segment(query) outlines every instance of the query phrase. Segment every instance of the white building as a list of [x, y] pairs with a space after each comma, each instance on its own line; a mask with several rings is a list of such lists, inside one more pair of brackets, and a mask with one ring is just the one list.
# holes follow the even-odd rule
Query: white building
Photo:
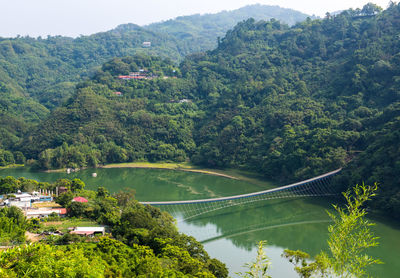
[[64, 216], [68, 213], [67, 212], [66, 208], [59, 208], [55, 209], [46, 209], [48, 210], [41, 209], [27, 210], [25, 213], [26, 217], [28, 218], [47, 217], [53, 213], [55, 213], [60, 216]]
[[151, 47], [151, 42], [146, 41], [144, 42], [143, 42], [142, 46], [146, 48]]
[[105, 227], [76, 227], [69, 233], [74, 234], [89, 236], [93, 236], [99, 234], [104, 235], [105, 233]]
[[31, 208], [33, 202], [41, 202], [52, 201], [53, 199], [51, 196], [41, 195], [38, 194], [38, 192], [33, 192], [32, 194], [26, 193], [21, 193], [20, 191], [17, 193], [6, 194], [9, 196], [5, 201], [4, 199], [4, 204], [10, 207], [13, 206], [20, 207], [18, 208], [24, 209]]

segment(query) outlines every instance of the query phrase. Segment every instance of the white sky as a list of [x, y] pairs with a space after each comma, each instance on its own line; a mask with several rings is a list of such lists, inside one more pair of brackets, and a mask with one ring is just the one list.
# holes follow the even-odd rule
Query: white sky
[[115, 28], [118, 24], [131, 23], [141, 25], [177, 17], [181, 15], [188, 15], [198, 13], [213, 13], [225, 10], [233, 10], [251, 4], [258, 3], [268, 5], [278, 5], [282, 7], [291, 8], [312, 15], [324, 16], [327, 11], [331, 12], [351, 8], [361, 7], [368, 2], [376, 3], [383, 8], [387, 7], [389, 0], [0, 0], [0, 36], [9, 37], [30, 35], [34, 37], [52, 35], [77, 36], [90, 34]]

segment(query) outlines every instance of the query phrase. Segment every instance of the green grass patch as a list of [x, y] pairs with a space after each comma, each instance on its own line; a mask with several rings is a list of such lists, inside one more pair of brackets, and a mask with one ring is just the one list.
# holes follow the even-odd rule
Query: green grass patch
[[49, 229], [49, 228], [53, 227], [57, 230], [64, 232], [68, 232], [68, 228], [75, 227], [96, 227], [100, 226], [98, 223], [92, 220], [88, 219], [67, 218], [63, 219], [60, 219], [60, 220], [44, 222], [45, 229]]
[[0, 165], [0, 170], [2, 169], [15, 168], [20, 167], [24, 167], [24, 164], [9, 164], [11, 165], [1, 166]]
[[108, 164], [102, 167], [105, 168], [148, 168], [167, 169], [194, 169], [195, 167], [191, 164], [187, 162], [178, 163], [162, 162], [157, 163], [143, 162], [132, 162], [128, 163], [122, 163]]
[[193, 172], [219, 176], [229, 178], [237, 179], [246, 181], [257, 185], [263, 188], [271, 186], [276, 186], [277, 183], [266, 179], [261, 175], [256, 173], [243, 170], [233, 169], [212, 169], [199, 167], [192, 164], [188, 162], [179, 163], [161, 162], [156, 163], [144, 162], [131, 162], [129, 163], [121, 163], [109, 164], [102, 167], [105, 168], [146, 168], [161, 169], [180, 170]]

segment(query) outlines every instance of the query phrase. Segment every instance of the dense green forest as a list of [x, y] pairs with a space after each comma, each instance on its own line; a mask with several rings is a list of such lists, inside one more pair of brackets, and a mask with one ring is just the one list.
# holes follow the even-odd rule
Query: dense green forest
[[185, 49], [190, 50], [186, 54], [213, 49], [217, 46], [218, 39], [224, 37], [227, 31], [233, 28], [237, 23], [250, 18], [257, 20], [269, 20], [274, 18], [290, 25], [303, 21], [307, 18], [307, 15], [291, 9], [282, 8], [278, 6], [274, 6], [255, 4], [231, 11], [225, 11], [214, 14], [195, 15], [178, 17], [174, 19], [158, 23], [154, 23], [144, 27], [152, 31], [165, 33], [172, 36], [177, 39], [180, 45], [185, 45]]
[[[0, 38], [0, 92], [1, 96], [0, 105], [0, 148], [8, 150], [15, 145], [23, 133], [31, 126], [46, 118], [52, 109], [58, 107], [63, 103], [74, 93], [77, 82], [92, 73], [94, 69], [113, 57], [119, 56], [132, 55], [138, 52], [153, 54], [180, 59], [181, 55], [177, 49], [177, 45], [175, 39], [169, 36], [152, 32], [135, 25], [121, 26], [108, 32], [100, 33], [90, 36], [83, 36], [75, 39], [58, 36], [45, 39], [39, 38], [20, 37], [10, 39]], [[152, 47], [148, 49], [142, 47], [143, 41], [152, 41]]]
[[[97, 67], [113, 57], [119, 57], [141, 53], [169, 58], [176, 63], [190, 53], [212, 49], [217, 45], [217, 36], [222, 36], [239, 21], [252, 17], [259, 19], [267, 19], [274, 17], [290, 24], [304, 20], [306, 15], [290, 9], [285, 9], [274, 6], [253, 5], [238, 10], [213, 14], [187, 16], [142, 27], [134, 24], [123, 24], [112, 30], [87, 36], [81, 36], [75, 39], [61, 36], [49, 36], [45, 38], [18, 37], [14, 38], [0, 38], [0, 91], [3, 95], [2, 102], [3, 109], [7, 109], [17, 115], [23, 115], [25, 119], [33, 120], [41, 117], [50, 109], [58, 106], [72, 94], [75, 82], [93, 72], [93, 68]], [[143, 47], [144, 41], [151, 42], [151, 47]]]
[[[45, 168], [95, 166], [101, 163], [143, 160], [154, 161], [189, 161], [199, 165], [222, 168], [227, 167], [242, 168], [262, 173], [267, 177], [286, 182], [309, 177], [341, 167], [346, 167], [338, 183], [342, 186], [363, 182], [380, 182], [382, 191], [372, 206], [385, 210], [395, 217], [400, 217], [399, 150], [400, 26], [400, 5], [392, 3], [385, 12], [371, 3], [361, 9], [344, 11], [334, 16], [327, 14], [325, 19], [307, 20], [290, 27], [276, 20], [264, 21], [246, 20], [238, 24], [220, 40], [215, 50], [189, 55], [178, 67], [170, 59], [139, 54], [115, 58], [103, 64], [92, 76], [77, 84], [71, 97], [61, 106], [53, 110], [47, 119], [30, 128], [11, 116], [18, 124], [18, 135], [5, 127], [1, 147], [19, 159], [36, 159], [36, 167]], [[152, 78], [123, 80], [117, 77], [143, 69]]]
[[[0, 38], [0, 149], [9, 150], [19, 142], [26, 130], [47, 117], [52, 110], [60, 106], [73, 95], [77, 82], [90, 76], [104, 63], [114, 57], [121, 57], [138, 54], [155, 55], [172, 60], [176, 64], [188, 54], [198, 51], [204, 51], [213, 48], [217, 43], [217, 37], [222, 35], [239, 21], [251, 17], [262, 19], [277, 18], [291, 24], [305, 19], [306, 15], [296, 11], [272, 6], [264, 6], [254, 5], [237, 10], [215, 14], [187, 16], [143, 27], [132, 24], [121, 25], [112, 30], [88, 36], [81, 36], [75, 39], [61, 36], [49, 36], [45, 38], [20, 37], [14, 38]], [[13, 162], [9, 155], [5, 160], [0, 158], [0, 166]], [[151, 47], [142, 47], [145, 41], [151, 42]]]
[[[107, 225], [111, 235], [89, 238], [67, 233], [62, 236], [51, 235], [44, 238], [38, 243], [26, 245], [25, 232], [39, 233], [51, 229], [36, 218], [26, 219], [21, 209], [14, 207], [5, 207], [0, 209], [0, 242], [2, 246], [18, 246], [2, 252], [0, 260], [0, 277], [7, 277], [158, 277], [227, 277], [228, 273], [227, 268], [220, 261], [210, 258], [203, 246], [192, 237], [187, 236], [178, 232], [173, 219], [170, 215], [156, 208], [139, 204], [134, 198], [134, 192], [127, 190], [112, 195], [101, 186], [97, 191], [84, 190], [85, 184], [80, 180], [59, 180], [52, 184], [21, 178], [6, 177], [0, 179], [0, 192], [11, 192], [8, 190], [22, 190], [53, 189], [57, 186], [63, 186], [70, 189], [57, 198], [55, 201], [68, 209], [68, 219], [72, 217], [94, 220], [99, 224]], [[83, 196], [89, 199], [87, 203], [71, 202], [75, 196]], [[48, 216], [60, 222], [67, 219], [61, 219], [56, 216]]]

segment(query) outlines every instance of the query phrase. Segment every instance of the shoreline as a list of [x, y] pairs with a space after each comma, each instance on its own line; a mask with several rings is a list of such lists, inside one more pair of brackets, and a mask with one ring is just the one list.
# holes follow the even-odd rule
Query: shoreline
[[239, 178], [234, 176], [222, 173], [217, 172], [212, 170], [204, 169], [200, 169], [192, 168], [193, 166], [185, 164], [165, 163], [138, 163], [135, 162], [131, 163], [110, 164], [106, 165], [97, 167], [99, 168], [103, 168], [107, 169], [114, 168], [135, 168], [152, 169], [175, 170], [189, 172], [205, 174], [223, 177], [236, 180], [239, 180]]
[[14, 168], [24, 167], [26, 165], [22, 164], [9, 164], [11, 165], [1, 166], [0, 165], [0, 170]]
[[274, 186], [279, 183], [275, 181], [266, 179], [260, 174], [254, 172], [237, 169], [218, 169], [198, 168], [198, 167], [188, 163], [160, 163], [138, 162], [133, 162], [129, 163], [120, 163], [103, 165], [97, 168], [104, 168], [108, 169], [113, 168], [136, 168], [153, 169], [172, 170], [176, 170], [180, 171], [197, 173], [221, 177], [248, 182], [256, 185], [262, 188]]
[[[67, 172], [67, 168], [62, 168], [60, 169], [52, 169], [44, 170], [40, 170], [41, 172], [50, 173], [62, 173]], [[78, 170], [71, 171], [71, 173], [76, 172], [78, 172], [82, 170], [87, 169], [87, 167], [81, 167], [83, 168], [78, 168]], [[100, 168], [99, 166], [98, 168]]]
[[[215, 169], [201, 168], [193, 165], [187, 162], [181, 163], [161, 163], [139, 162], [130, 162], [128, 163], [115, 163], [100, 165], [96, 168], [112, 169], [110, 168], [136, 168], [149, 169], [172, 170], [196, 173], [215, 176], [236, 180], [246, 181], [259, 186], [261, 188], [265, 188], [265, 186], [275, 186], [280, 183], [275, 181], [265, 179], [262, 175], [254, 172], [238, 169]], [[67, 167], [60, 169], [53, 169], [45, 170], [42, 172], [51, 173], [61, 173], [66, 172]], [[83, 166], [83, 168], [79, 168], [76, 172], [83, 170], [88, 168]]]

